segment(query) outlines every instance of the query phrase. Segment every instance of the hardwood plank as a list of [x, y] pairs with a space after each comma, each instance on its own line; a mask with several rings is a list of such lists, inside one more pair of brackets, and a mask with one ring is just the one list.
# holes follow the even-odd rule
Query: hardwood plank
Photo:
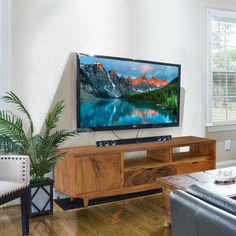
[[[163, 219], [161, 215], [161, 206], [162, 202], [160, 193], [155, 195], [149, 196], [143, 198], [127, 200], [120, 202], [113, 203], [108, 205], [96, 206], [89, 208], [70, 211], [61, 211], [56, 207], [57, 211], [52, 215], [47, 215], [30, 219], [30, 236], [55, 236], [57, 235], [62, 236], [66, 235], [75, 236], [109, 236], [113, 235], [120, 236], [151, 236], [155, 235], [162, 236], [171, 236], [171, 230], [163, 228]], [[19, 207], [13, 207], [0, 210], [0, 236], [21, 235], [20, 212]]]

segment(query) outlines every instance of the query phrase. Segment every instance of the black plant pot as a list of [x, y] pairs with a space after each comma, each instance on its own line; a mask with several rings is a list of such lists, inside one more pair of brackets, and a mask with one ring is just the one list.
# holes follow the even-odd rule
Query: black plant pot
[[30, 212], [30, 217], [40, 216], [41, 215], [48, 214], [52, 214], [53, 212], [53, 180], [52, 180], [48, 178], [46, 182], [44, 183], [30, 184], [29, 189]]

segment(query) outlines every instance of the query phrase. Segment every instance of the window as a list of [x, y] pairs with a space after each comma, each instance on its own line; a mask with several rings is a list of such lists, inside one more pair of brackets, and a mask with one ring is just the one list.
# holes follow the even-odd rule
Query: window
[[209, 81], [208, 88], [208, 103], [209, 107], [208, 112], [208, 123], [215, 125], [218, 124], [228, 124], [232, 123], [236, 124], [236, 12], [225, 11], [209, 9], [208, 12], [208, 77]]

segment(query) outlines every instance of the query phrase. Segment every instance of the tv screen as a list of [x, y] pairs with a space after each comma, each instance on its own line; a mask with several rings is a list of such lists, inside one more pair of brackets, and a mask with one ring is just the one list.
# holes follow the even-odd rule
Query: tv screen
[[130, 59], [101, 56], [91, 56], [83, 54], [78, 54], [77, 61], [77, 128], [88, 128], [96, 131], [101, 130], [110, 130], [136, 128], [146, 128], [175, 126], [179, 126], [179, 110], [180, 88], [180, 74], [181, 66], [176, 64], [163, 63]]

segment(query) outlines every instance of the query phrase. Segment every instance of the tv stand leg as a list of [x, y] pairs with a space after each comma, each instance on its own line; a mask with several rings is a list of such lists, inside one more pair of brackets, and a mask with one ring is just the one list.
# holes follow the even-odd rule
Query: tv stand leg
[[87, 208], [89, 205], [89, 198], [84, 197], [83, 200], [83, 204], [84, 208]]

